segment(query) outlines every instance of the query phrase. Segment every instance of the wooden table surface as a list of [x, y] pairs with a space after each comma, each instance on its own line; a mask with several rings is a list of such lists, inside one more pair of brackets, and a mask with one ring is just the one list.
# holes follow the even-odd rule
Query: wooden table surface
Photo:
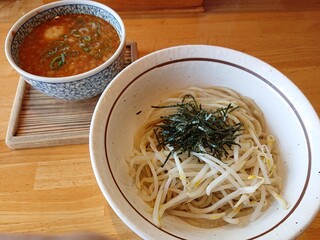
[[[141, 239], [117, 217], [100, 192], [91, 168], [88, 144], [49, 147], [14, 150], [7, 147], [5, 140], [8, 123], [19, 77], [7, 61], [4, 52], [4, 40], [9, 29], [18, 18], [35, 7], [43, 4], [42, 0], [26, 1], [1, 0], [0, 6], [0, 80], [0, 233], [46, 233], [51, 234], [77, 232], [81, 231], [101, 233], [119, 239]], [[205, 13], [159, 13], [153, 14], [121, 13], [127, 30], [127, 40], [137, 42], [140, 57], [159, 49], [182, 44], [203, 44], [216, 45], [236, 49], [264, 60], [282, 72], [297, 85], [310, 101], [320, 116], [320, 1], [314, 0], [305, 1], [293, 0], [245, 0], [241, 1], [231, 0], [205, 0]], [[299, 240], [320, 239], [320, 217], [319, 213], [310, 226], [300, 235]]]

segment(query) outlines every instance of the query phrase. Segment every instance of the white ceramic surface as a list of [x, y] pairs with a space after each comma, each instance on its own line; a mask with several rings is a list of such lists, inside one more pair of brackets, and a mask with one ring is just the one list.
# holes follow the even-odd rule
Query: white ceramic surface
[[[282, 74], [271, 66], [255, 58], [240, 52], [220, 47], [196, 45], [189, 45], [170, 48], [155, 52], [136, 61], [120, 73], [104, 92], [97, 105], [93, 117], [90, 132], [90, 153], [95, 176], [103, 194], [113, 209], [124, 222], [134, 231], [144, 239], [188, 239], [192, 240], [201, 239], [268, 239], [277, 240], [294, 239], [306, 228], [319, 210], [320, 200], [320, 150], [319, 146], [320, 132], [319, 118], [308, 101], [295, 85]], [[129, 156], [133, 143], [133, 137], [137, 128], [146, 118], [151, 110], [150, 106], [158, 104], [160, 100], [165, 98], [173, 92], [192, 86], [206, 87], [215, 85], [224, 86], [234, 89], [243, 95], [254, 99], [265, 115], [269, 129], [276, 136], [281, 153], [282, 161], [280, 169], [283, 177], [283, 190], [282, 194], [290, 206], [288, 210], [284, 210], [275, 201], [267, 211], [256, 221], [244, 227], [233, 226], [229, 225], [211, 229], [203, 229], [194, 227], [176, 218], [167, 216], [162, 219], [163, 227], [159, 228], [153, 224], [147, 205], [138, 196], [133, 185], [125, 160]]]

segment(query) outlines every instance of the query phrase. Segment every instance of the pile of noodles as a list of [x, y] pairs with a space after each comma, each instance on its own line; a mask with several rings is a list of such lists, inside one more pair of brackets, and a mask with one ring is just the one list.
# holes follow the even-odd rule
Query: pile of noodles
[[162, 121], [161, 116], [167, 116], [176, 112], [176, 108], [155, 108], [147, 120], [140, 128], [135, 136], [133, 156], [128, 159], [129, 169], [142, 199], [152, 207], [152, 219], [156, 225], [161, 226], [161, 219], [165, 213], [177, 216], [194, 225], [207, 228], [222, 225], [227, 223], [243, 225], [258, 218], [270, 204], [274, 198], [286, 209], [287, 204], [280, 195], [281, 185], [281, 180], [277, 173], [276, 161], [279, 155], [275, 147], [275, 137], [266, 132], [266, 124], [262, 113], [253, 100], [242, 96], [230, 89], [219, 87], [207, 88], [203, 89], [193, 87], [177, 93], [175, 97], [164, 100], [159, 106], [173, 105], [180, 103], [186, 94], [191, 94], [203, 109], [214, 110], [231, 105], [238, 108], [228, 114], [228, 120], [232, 124], [241, 122], [243, 126], [239, 136], [234, 140], [237, 144], [228, 149], [228, 155], [219, 160], [207, 152], [173, 153], [163, 167], [161, 167], [172, 149], [169, 145], [164, 148], [158, 146], [157, 135], [155, 137], [154, 126]]

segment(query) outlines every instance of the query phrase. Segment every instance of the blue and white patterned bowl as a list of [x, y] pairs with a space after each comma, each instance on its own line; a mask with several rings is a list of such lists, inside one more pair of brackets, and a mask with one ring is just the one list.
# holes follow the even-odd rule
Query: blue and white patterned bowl
[[[103, 4], [92, 1], [80, 0], [67, 0], [47, 4], [37, 8], [26, 14], [15, 23], [8, 33], [5, 44], [5, 51], [8, 61], [17, 72], [33, 87], [50, 96], [64, 99], [75, 100], [91, 98], [101, 93], [118, 73], [123, 69], [124, 63], [125, 41], [125, 28], [122, 19], [115, 11]], [[42, 23], [59, 15], [68, 14], [89, 14], [103, 18], [111, 24], [116, 30], [120, 39], [120, 44], [114, 55], [101, 65], [84, 73], [78, 74], [73, 76], [52, 78], [34, 75], [22, 70], [19, 66], [18, 51], [21, 44], [25, 37], [37, 26]]]

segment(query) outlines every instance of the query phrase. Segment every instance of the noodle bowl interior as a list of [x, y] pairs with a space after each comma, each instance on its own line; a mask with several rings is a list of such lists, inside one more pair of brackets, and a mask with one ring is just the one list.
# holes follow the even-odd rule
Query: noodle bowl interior
[[172, 98], [163, 99], [158, 106], [152, 106], [153, 110], [147, 119], [138, 130], [135, 136], [132, 156], [128, 158], [129, 171], [141, 198], [152, 207], [152, 219], [155, 224], [161, 227], [161, 219], [167, 213], [178, 217], [193, 225], [206, 228], [215, 227], [225, 224], [244, 225], [256, 220], [268, 207], [272, 201], [276, 200], [285, 210], [289, 207], [280, 194], [282, 181], [277, 171], [277, 162], [282, 160], [276, 146], [276, 138], [268, 132], [263, 114], [253, 100], [240, 95], [231, 89], [219, 87], [203, 88], [192, 87], [176, 93]]

